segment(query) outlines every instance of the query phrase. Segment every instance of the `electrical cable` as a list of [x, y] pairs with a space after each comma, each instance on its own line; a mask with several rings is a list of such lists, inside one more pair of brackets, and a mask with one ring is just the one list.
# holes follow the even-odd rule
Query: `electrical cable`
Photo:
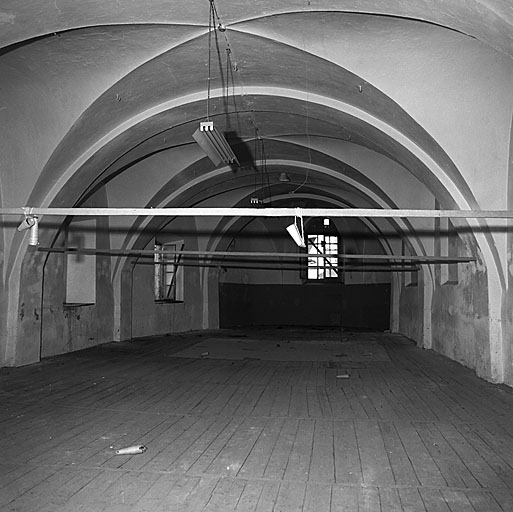
[[[231, 57], [236, 55], [231, 46], [226, 28], [219, 15], [215, 4], [215, 0], [209, 0], [213, 15], [214, 30], [220, 30], [223, 34], [226, 46], [226, 50], [230, 57], [230, 62], [233, 62]], [[245, 97], [245, 91], [244, 82], [241, 71], [237, 64], [237, 60], [235, 57], [235, 64], [232, 64], [231, 69], [236, 72], [240, 84], [241, 94], [241, 99], [245, 109], [249, 115], [248, 123], [255, 127], [257, 126], [255, 121], [253, 112]], [[217, 27], [215, 26], [217, 21]]]
[[[264, 142], [261, 134], [254, 117], [254, 113], [246, 99], [244, 89], [244, 81], [236, 59], [233, 65], [232, 56], [235, 56], [229, 40], [226, 28], [220, 17], [214, 0], [209, 0], [210, 6], [209, 31], [213, 25], [216, 36], [216, 44], [218, 44], [217, 35], [217, 31], [223, 32], [226, 47], [227, 59], [227, 76], [226, 91], [228, 96], [229, 89], [228, 70], [235, 72], [239, 82], [241, 91], [241, 99], [244, 109], [249, 115], [248, 123], [255, 129], [255, 148], [254, 153], [256, 161], [261, 160], [262, 176], [260, 181], [262, 189], [267, 188], [267, 195], [270, 202], [271, 196], [271, 188], [266, 159]], [[258, 178], [256, 174], [258, 170], [255, 164], [255, 194], [256, 192]], [[211, 42], [209, 37], [209, 77], [210, 75], [210, 62]], [[237, 108], [234, 110], [239, 120], [239, 128], [240, 126], [240, 121]]]
[[210, 122], [210, 108], [211, 86], [211, 64], [212, 42], [212, 29], [215, 24], [214, 16], [215, 8], [214, 0], [210, 0], [209, 19], [209, 26], [208, 49], [208, 67], [207, 90], [207, 111], [206, 120]]

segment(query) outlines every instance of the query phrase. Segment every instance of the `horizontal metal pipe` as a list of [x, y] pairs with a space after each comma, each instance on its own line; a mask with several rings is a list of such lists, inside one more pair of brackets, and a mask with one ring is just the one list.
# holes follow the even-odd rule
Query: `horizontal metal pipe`
[[[264, 270], [295, 271], [306, 270], [306, 267], [301, 265], [291, 266], [268, 265], [258, 266], [239, 265], [220, 263], [187, 263], [179, 262], [176, 266], [191, 267], [206, 267], [217, 268], [225, 270], [233, 269], [254, 270], [260, 271]], [[418, 272], [421, 268], [417, 266], [345, 266], [342, 265], [330, 267], [330, 268], [343, 270], [345, 272]], [[163, 265], [170, 262], [133, 261], [132, 265]], [[313, 269], [318, 267], [309, 267]]]
[[354, 259], [359, 260], [377, 260], [425, 263], [458, 263], [475, 261], [475, 258], [469, 257], [418, 256], [377, 255], [369, 254], [318, 254], [296, 253], [262, 252], [218, 251], [199, 251], [185, 250], [169, 251], [139, 250], [106, 249], [49, 247], [38, 247], [38, 251], [51, 252], [66, 252], [70, 254], [94, 254], [118, 256], [153, 257], [157, 253], [164, 255], [170, 255], [179, 254], [186, 257], [194, 257], [206, 256], [210, 259], [219, 258], [277, 258], [295, 259], [300, 258], [331, 258], [336, 257], [340, 259], [350, 260]]
[[32, 215], [39, 216], [46, 215], [67, 216], [71, 215], [84, 216], [146, 216], [155, 217], [159, 216], [170, 217], [186, 216], [243, 217], [293, 217], [298, 213], [305, 217], [369, 217], [394, 218], [513, 218], [513, 210], [444, 210], [422, 209], [404, 209], [328, 208], [218, 208], [201, 207], [193, 208], [54, 208], [19, 207], [15, 208], [0, 208], [0, 215]]

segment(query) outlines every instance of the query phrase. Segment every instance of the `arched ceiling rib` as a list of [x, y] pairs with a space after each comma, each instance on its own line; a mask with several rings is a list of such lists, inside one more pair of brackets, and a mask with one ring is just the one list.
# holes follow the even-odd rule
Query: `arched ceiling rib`
[[[275, 126], [279, 127], [279, 136], [267, 138], [266, 147], [267, 154], [270, 158], [289, 157], [294, 156], [294, 151], [299, 151], [305, 161], [309, 161], [308, 149], [301, 149], [297, 144], [291, 148], [291, 152], [282, 154], [277, 149], [280, 145], [271, 145], [272, 140], [288, 140], [294, 143], [294, 136], [283, 137], [280, 123], [284, 122], [300, 127], [295, 135], [305, 135], [304, 124], [309, 123], [309, 137], [325, 137], [332, 138], [334, 142], [347, 140], [346, 134], [351, 134], [351, 143], [360, 144], [389, 157], [402, 165], [440, 195], [440, 199], [450, 205], [450, 199], [443, 191], [436, 179], [417, 158], [386, 134], [347, 114], [320, 105], [308, 106], [302, 101], [284, 98], [260, 96], [248, 99], [257, 113], [274, 106], [277, 110], [266, 112], [266, 122], [261, 124], [263, 134]], [[69, 182], [70, 187], [55, 198], [55, 205], [68, 205], [72, 197], [71, 190], [83, 191], [101, 175], [101, 181], [106, 182], [109, 174], [113, 174], [150, 154], [160, 151], [172, 142], [173, 146], [192, 145], [191, 136], [196, 127], [204, 106], [203, 101], [154, 116], [132, 130], [126, 130], [99, 151], [93, 154]], [[464, 181], [458, 177], [458, 172], [442, 150], [434, 144], [431, 138], [420, 129], [417, 144], [421, 147], [449, 173], [454, 180], [464, 188]], [[245, 152], [250, 156], [255, 142], [250, 137], [246, 142], [242, 142], [242, 150], [234, 143], [235, 152]], [[407, 116], [398, 109], [390, 111], [390, 119], [397, 123], [406, 122]], [[52, 160], [47, 166], [48, 172], [60, 176], [63, 169], [57, 160]], [[54, 182], [46, 175], [39, 180], [46, 186]], [[141, 132], [147, 133], [148, 140], [139, 146]], [[64, 157], [69, 155], [68, 146], [63, 146], [62, 151]], [[204, 158], [203, 153], [197, 149], [197, 158]], [[170, 172], [178, 172], [181, 170], [170, 168]], [[307, 107], [309, 111], [307, 121], [306, 114]], [[39, 202], [35, 196], [32, 202]], [[79, 200], [75, 194], [73, 201]], [[240, 118], [243, 113], [234, 115]], [[224, 121], [224, 115], [220, 118]]]

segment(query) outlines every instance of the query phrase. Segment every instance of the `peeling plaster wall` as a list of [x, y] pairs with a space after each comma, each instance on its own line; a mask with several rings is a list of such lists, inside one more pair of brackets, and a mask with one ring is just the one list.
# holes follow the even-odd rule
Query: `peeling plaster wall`
[[[398, 332], [421, 345], [423, 337], [423, 310], [424, 306], [423, 289], [424, 284], [421, 278], [422, 272], [418, 271], [419, 281], [416, 286], [404, 286], [401, 288], [399, 300], [399, 325]], [[404, 278], [401, 282], [404, 284]]]
[[6, 352], [7, 348], [6, 346], [8, 338], [7, 333], [7, 322], [8, 300], [8, 293], [5, 285], [2, 286], [2, 292], [0, 292], [0, 367], [6, 366], [7, 362], [7, 354]]
[[200, 330], [202, 326], [202, 298], [199, 283], [199, 269], [186, 268], [184, 278], [185, 283], [184, 301], [177, 303], [159, 303], [154, 301], [153, 274], [153, 267], [149, 265], [136, 265], [133, 274], [132, 325], [130, 338], [135, 338], [196, 330]]
[[[6, 343], [7, 337], [6, 333], [7, 329], [8, 295], [6, 288], [6, 281], [4, 272], [5, 258], [4, 239], [5, 233], [5, 229], [0, 229], [0, 367], [4, 366], [6, 362]], [[1, 175], [0, 178], [0, 205], [2, 205], [2, 198]]]
[[[94, 304], [80, 305], [65, 305], [66, 297], [66, 274], [65, 255], [61, 253], [50, 253], [44, 267], [42, 307], [43, 313], [41, 331], [41, 358], [73, 351], [112, 341], [113, 305], [113, 293], [111, 281], [111, 257], [99, 254], [96, 258], [96, 300]], [[109, 248], [108, 219], [98, 219], [98, 228], [96, 236], [98, 248]]]
[[[508, 289], [504, 296], [502, 312], [503, 322], [504, 350], [504, 357], [505, 383], [513, 387], [513, 255], [513, 235], [508, 234], [508, 272], [507, 276], [508, 280]], [[513, 223], [511, 223], [510, 230], [513, 230]]]
[[9, 349], [9, 357], [6, 363], [18, 366], [37, 362], [42, 357], [78, 350], [112, 340], [112, 288], [110, 284], [110, 265], [106, 257], [97, 257], [96, 272], [96, 280], [97, 292], [95, 305], [71, 307], [64, 306], [66, 285], [64, 254], [49, 254], [28, 248], [24, 257], [21, 270], [20, 289], [17, 312], [18, 319], [17, 330], [10, 342], [14, 344]]
[[[507, 225], [508, 229], [507, 238], [507, 267], [506, 271], [507, 285], [507, 289], [504, 295], [502, 312], [503, 322], [504, 350], [504, 361], [505, 381], [508, 385], [513, 386], [513, 221], [509, 220]], [[508, 169], [508, 209], [513, 209], [513, 118], [512, 120], [510, 134]]]
[[[419, 273], [419, 286], [404, 286], [404, 279], [400, 294], [399, 332], [421, 345], [423, 337], [423, 307], [429, 307], [431, 320], [432, 349], [470, 368], [475, 369], [477, 374], [484, 378], [490, 378], [491, 368], [489, 336], [488, 289], [486, 270], [473, 236], [467, 233], [460, 233], [456, 243], [457, 255], [475, 257], [477, 262], [458, 263], [458, 283], [441, 283], [441, 264], [434, 265], [434, 290], [431, 304], [424, 305], [422, 273]], [[435, 238], [435, 251], [440, 255], [440, 240]], [[432, 286], [430, 281], [425, 286]]]
[[[154, 269], [151, 259], [140, 260], [133, 268], [131, 283], [124, 279], [122, 294], [122, 301], [130, 300], [132, 305], [131, 312], [131, 331], [129, 337], [133, 338], [202, 329], [203, 320], [203, 293], [200, 275], [200, 267], [184, 267], [184, 299], [182, 303], [161, 303], [155, 302], [154, 289]], [[175, 220], [157, 235], [160, 243], [177, 240], [185, 240], [185, 250], [198, 250], [197, 228], [194, 218], [182, 217]], [[125, 323], [130, 320], [125, 316], [122, 321]], [[131, 285], [132, 290], [127, 289]]]
[[487, 275], [475, 243], [470, 235], [462, 235], [459, 245], [459, 254], [463, 256], [473, 256], [477, 258], [476, 262], [459, 264], [459, 275], [458, 284], [440, 284], [440, 265], [435, 268], [435, 279], [436, 283], [432, 303], [432, 325], [433, 349], [475, 370], [478, 375], [489, 378], [491, 371], [490, 363], [488, 297]]
[[12, 363], [19, 365], [28, 364], [39, 361], [40, 351], [41, 309], [41, 290], [42, 286], [41, 255], [32, 249], [27, 252], [23, 261], [22, 268], [22, 274], [23, 278], [21, 282], [18, 307], [18, 319], [19, 317], [17, 336]]

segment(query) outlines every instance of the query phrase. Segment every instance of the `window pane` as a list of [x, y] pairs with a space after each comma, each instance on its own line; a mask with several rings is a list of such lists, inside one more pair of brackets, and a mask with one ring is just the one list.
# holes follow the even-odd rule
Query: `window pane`
[[[338, 275], [337, 264], [338, 266], [338, 259], [336, 256], [332, 257], [321, 257], [310, 257], [307, 261], [308, 270], [307, 275], [308, 279], [317, 279], [336, 278]], [[338, 254], [338, 237], [333, 235], [316, 234], [318, 235], [308, 235], [308, 249], [307, 247], [308, 254]]]
[[308, 279], [317, 279], [317, 270], [313, 268], [308, 268]]

